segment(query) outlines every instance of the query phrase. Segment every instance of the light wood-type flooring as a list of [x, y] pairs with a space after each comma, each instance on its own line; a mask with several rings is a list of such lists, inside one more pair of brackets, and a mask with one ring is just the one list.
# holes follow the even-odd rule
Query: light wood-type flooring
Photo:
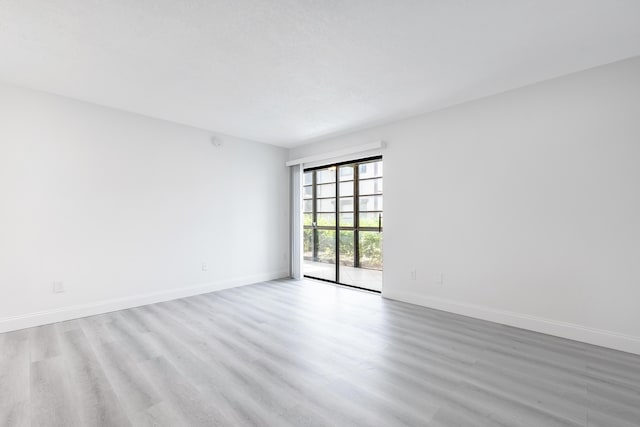
[[640, 426], [640, 357], [598, 347], [384, 299], [378, 295], [315, 282], [279, 280], [14, 332], [0, 334], [0, 426], [317, 426], [606, 426]]

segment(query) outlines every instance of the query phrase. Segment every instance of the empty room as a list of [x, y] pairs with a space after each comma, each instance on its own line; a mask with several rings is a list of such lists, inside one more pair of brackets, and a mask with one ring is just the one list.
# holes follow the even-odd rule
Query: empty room
[[0, 427], [211, 426], [640, 427], [640, 0], [161, 0], [0, 0]]

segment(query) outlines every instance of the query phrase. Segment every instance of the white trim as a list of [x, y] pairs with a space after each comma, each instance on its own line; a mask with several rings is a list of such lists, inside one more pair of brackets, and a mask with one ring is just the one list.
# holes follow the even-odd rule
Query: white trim
[[299, 280], [303, 278], [303, 235], [302, 231], [303, 227], [302, 208], [303, 199], [302, 190], [302, 177], [304, 165], [301, 164], [291, 167], [291, 180], [292, 184], [291, 189], [291, 275], [294, 279]]
[[350, 155], [384, 148], [384, 143], [381, 141], [375, 141], [377, 142], [351, 147], [350, 147], [335, 151], [321, 154], [313, 155], [298, 159], [286, 161], [286, 166], [292, 166], [305, 163], [311, 163], [335, 158]]
[[538, 317], [520, 313], [494, 309], [487, 307], [445, 299], [395, 291], [383, 291], [383, 296], [387, 298], [475, 318], [551, 335], [640, 355], [640, 337], [632, 336], [610, 331], [593, 328], [571, 323]]
[[201, 284], [182, 288], [178, 288], [146, 294], [120, 298], [36, 312], [10, 317], [0, 318], [0, 333], [69, 320], [151, 304], [166, 301], [187, 297], [255, 283], [288, 277], [289, 272], [276, 272], [272, 273], [262, 274], [233, 279]]

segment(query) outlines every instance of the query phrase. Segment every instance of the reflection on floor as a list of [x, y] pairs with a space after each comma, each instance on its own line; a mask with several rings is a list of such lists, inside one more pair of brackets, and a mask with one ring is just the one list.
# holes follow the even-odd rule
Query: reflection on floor
[[[346, 266], [340, 266], [340, 283], [378, 291], [382, 291], [382, 271], [350, 267]], [[305, 260], [303, 273], [305, 275], [328, 280], [335, 281], [335, 264], [324, 263], [307, 260]]]

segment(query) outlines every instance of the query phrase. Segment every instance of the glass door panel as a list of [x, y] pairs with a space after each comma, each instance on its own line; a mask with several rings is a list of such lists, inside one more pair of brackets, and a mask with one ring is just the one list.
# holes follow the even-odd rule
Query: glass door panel
[[336, 249], [336, 230], [317, 229], [315, 230], [316, 240], [316, 246], [317, 250], [316, 255], [305, 270], [305, 273], [311, 276], [322, 279], [332, 281], [336, 281]]
[[[340, 245], [339, 249], [340, 263], [340, 267], [345, 266], [354, 267], [355, 263], [355, 247], [354, 230], [340, 230]], [[344, 280], [345, 279], [344, 270], [345, 269], [341, 268], [341, 279]]]
[[303, 232], [303, 255], [305, 259], [311, 259], [313, 256], [314, 239], [313, 234], [313, 230], [309, 229], [305, 229]]
[[304, 274], [307, 276], [335, 282], [337, 278], [336, 259], [336, 237], [337, 233], [336, 226], [337, 217], [336, 206], [336, 168], [325, 168], [312, 171], [305, 172], [304, 176], [303, 199], [304, 216], [303, 220], [304, 234]]
[[382, 160], [378, 158], [319, 168], [305, 171], [303, 183], [304, 235], [304, 272], [306, 276], [371, 290], [381, 291], [382, 283], [382, 180]]
[[361, 268], [365, 268], [377, 270], [382, 270], [382, 233], [375, 231], [361, 231], [359, 234], [359, 263]]

